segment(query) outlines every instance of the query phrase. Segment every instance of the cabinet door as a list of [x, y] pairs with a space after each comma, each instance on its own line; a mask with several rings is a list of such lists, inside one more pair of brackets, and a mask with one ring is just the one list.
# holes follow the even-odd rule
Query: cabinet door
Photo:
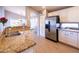
[[67, 10], [63, 10], [63, 14], [62, 11], [59, 12], [60, 16], [60, 22], [68, 22], [69, 21], [68, 18], [68, 11]]
[[62, 34], [63, 34], [61, 30], [59, 30], [59, 41], [63, 42], [61, 41], [63, 41]]
[[77, 33], [75, 32], [69, 32], [71, 31], [67, 32], [66, 38], [68, 38], [66, 40], [67, 44], [77, 47]]
[[79, 32], [78, 35], [77, 46], [79, 49]]
[[[70, 22], [79, 22], [79, 14], [78, 16], [79, 12], [78, 13], [79, 10], [76, 8], [72, 9], [72, 12], [70, 9], [67, 16], [68, 16], [69, 23]], [[75, 20], [74, 21], [74, 19], [75, 19]]]
[[78, 43], [79, 41], [79, 39], [77, 37], [78, 37], [78, 34], [76, 32], [66, 31], [59, 31], [59, 41], [70, 45], [76, 47], [78, 46], [79, 48], [79, 43], [78, 44], [77, 46], [77, 39], [78, 39]]
[[68, 44], [69, 44], [69, 39], [70, 41], [69, 36], [70, 32], [69, 31], [65, 31], [65, 43]]
[[59, 41], [65, 43], [66, 41], [65, 35], [65, 31], [61, 30], [59, 32]]

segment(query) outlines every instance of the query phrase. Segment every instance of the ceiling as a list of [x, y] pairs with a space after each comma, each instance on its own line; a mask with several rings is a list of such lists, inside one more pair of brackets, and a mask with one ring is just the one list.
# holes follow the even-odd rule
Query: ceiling
[[[72, 6], [45, 6], [45, 8], [46, 8], [48, 12], [56, 11], [62, 9], [68, 8]], [[43, 8], [42, 6], [32, 6], [30, 7], [40, 12]]]
[[[27, 15], [25, 14], [26, 12], [26, 6], [4, 6], [5, 10], [18, 14], [23, 16]], [[56, 11], [62, 9], [67, 8], [72, 6], [28, 6], [34, 9], [39, 12], [42, 12], [40, 11], [44, 8], [43, 7], [47, 9], [48, 12]]]
[[25, 7], [26, 8], [25, 6], [4, 6], [5, 10], [15, 13], [22, 16], [25, 16], [26, 11]]

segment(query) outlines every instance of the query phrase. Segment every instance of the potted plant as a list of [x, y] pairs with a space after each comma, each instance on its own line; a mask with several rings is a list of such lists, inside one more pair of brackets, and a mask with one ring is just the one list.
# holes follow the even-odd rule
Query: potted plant
[[8, 21], [5, 17], [1, 17], [0, 20], [0, 21], [3, 25]]

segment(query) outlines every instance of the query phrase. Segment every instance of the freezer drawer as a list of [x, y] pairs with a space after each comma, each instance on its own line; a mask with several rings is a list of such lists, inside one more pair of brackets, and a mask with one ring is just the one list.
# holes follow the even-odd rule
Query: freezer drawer
[[46, 28], [45, 33], [46, 38], [50, 39], [54, 41], [58, 41], [58, 36], [57, 31], [54, 31], [50, 32], [52, 31], [49, 32]]

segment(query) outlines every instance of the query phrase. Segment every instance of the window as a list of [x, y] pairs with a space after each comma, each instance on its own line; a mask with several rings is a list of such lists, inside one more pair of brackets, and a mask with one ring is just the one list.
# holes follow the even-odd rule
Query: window
[[20, 19], [10, 18], [9, 19], [7, 23], [7, 26], [12, 27], [23, 26], [25, 24], [26, 26], [26, 19], [22, 18], [24, 19]]
[[61, 28], [78, 28], [78, 23], [62, 23], [61, 26]]
[[30, 20], [31, 25], [31, 29], [35, 29], [36, 28], [38, 24], [37, 23], [38, 20], [37, 17], [32, 17]]

